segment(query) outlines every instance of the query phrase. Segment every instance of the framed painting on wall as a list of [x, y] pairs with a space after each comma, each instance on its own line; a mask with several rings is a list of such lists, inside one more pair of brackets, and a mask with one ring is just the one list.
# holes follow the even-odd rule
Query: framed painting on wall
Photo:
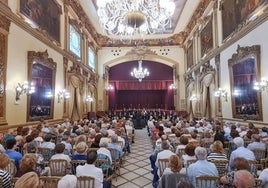
[[33, 22], [35, 26], [40, 28], [46, 32], [47, 32], [49, 36], [58, 42], [60, 42], [60, 15], [62, 14], [62, 10], [60, 5], [58, 4], [56, 0], [20, 0], [20, 13], [26, 18]]
[[261, 121], [263, 119], [262, 112], [261, 93], [254, 89], [254, 83], [258, 80], [260, 80], [260, 46], [258, 45], [248, 47], [242, 47], [238, 46], [237, 53], [233, 54], [231, 59], [228, 60], [229, 67], [230, 71], [231, 89], [232, 95], [232, 103], [233, 117], [240, 119], [257, 120]]
[[204, 27], [201, 32], [200, 36], [201, 44], [201, 57], [202, 57], [213, 48], [213, 33], [212, 29], [213, 31], [212, 24], [212, 16], [210, 16], [206, 18], [206, 23]]
[[42, 119], [52, 119], [53, 117], [54, 106], [55, 86], [55, 80], [56, 64], [50, 57], [49, 59], [47, 51], [43, 52], [40, 52], [28, 51], [29, 79], [32, 84], [35, 88], [35, 92], [28, 96], [28, 110], [27, 121], [38, 121]]
[[233, 33], [242, 23], [247, 21], [250, 17], [254, 16], [255, 11], [257, 13], [259, 8], [267, 6], [268, 2], [267, 0], [222, 0], [221, 3], [222, 16], [223, 40], [229, 37], [231, 33]]

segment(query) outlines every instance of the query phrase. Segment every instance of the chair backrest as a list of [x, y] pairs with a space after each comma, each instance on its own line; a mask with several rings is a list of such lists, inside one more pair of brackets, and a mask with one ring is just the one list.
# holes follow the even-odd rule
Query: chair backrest
[[53, 150], [49, 148], [40, 148], [38, 149], [41, 155], [43, 156], [44, 160], [45, 161], [49, 161], [51, 158], [53, 154], [54, 156], [54, 150]]
[[254, 184], [254, 188], [262, 188], [263, 187], [262, 184], [262, 180], [257, 178], [255, 178]]
[[258, 149], [253, 149], [252, 151], [254, 154], [257, 161], [261, 161], [260, 160], [265, 158], [266, 152], [266, 150]]
[[95, 182], [95, 178], [90, 176], [81, 176], [77, 177], [77, 184], [76, 188], [94, 188], [95, 184], [94, 186]]
[[228, 170], [228, 165], [229, 161], [227, 160], [213, 160], [210, 162], [214, 163], [218, 171], [220, 177], [222, 177], [222, 176], [226, 175], [226, 174]]
[[218, 187], [219, 183], [219, 177], [217, 176], [200, 176], [196, 177], [196, 188], [214, 188]]
[[71, 161], [72, 173], [75, 174], [76, 174], [76, 167], [79, 165], [83, 165], [88, 161], [84, 160], [73, 160]]
[[165, 159], [158, 159], [158, 166], [160, 174], [159, 173], [160, 177], [162, 176], [164, 171], [169, 165], [169, 159], [167, 158], [163, 158]]
[[261, 159], [261, 161], [260, 162], [263, 169], [268, 168], [268, 158], [264, 158], [266, 159]]
[[49, 165], [51, 173], [51, 176], [65, 176], [67, 174], [68, 164], [67, 166], [67, 161], [63, 159], [50, 159], [49, 161]]
[[45, 187], [53, 188], [57, 188], [58, 183], [61, 178], [62, 177], [52, 176], [41, 176], [40, 178], [41, 184]]
[[113, 148], [108, 148], [109, 152], [110, 150], [111, 156], [113, 161], [116, 160], [120, 159], [120, 155], [119, 151]]
[[257, 177], [257, 169], [258, 171], [257, 161], [255, 160], [248, 160], [250, 167], [250, 172], [253, 176], [254, 174], [254, 177]]
[[112, 172], [111, 165], [108, 159], [97, 159], [95, 162], [95, 166], [102, 169], [104, 177], [104, 180], [107, 181], [111, 180], [112, 178]]
[[17, 172], [16, 166], [15, 165], [15, 161], [11, 159], [10, 159], [8, 164], [4, 169], [4, 171], [8, 172], [10, 175], [11, 179], [14, 178]]

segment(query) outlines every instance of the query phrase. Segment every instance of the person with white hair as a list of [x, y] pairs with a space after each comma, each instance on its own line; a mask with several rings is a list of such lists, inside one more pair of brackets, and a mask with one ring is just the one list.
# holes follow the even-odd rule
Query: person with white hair
[[196, 177], [199, 176], [219, 176], [218, 171], [214, 163], [209, 162], [206, 160], [207, 156], [207, 153], [206, 148], [202, 147], [197, 147], [195, 150], [195, 154], [197, 158], [197, 161], [194, 163], [190, 165], [189, 165], [187, 174], [188, 174], [189, 179], [194, 186], [196, 183]]
[[234, 177], [234, 184], [236, 188], [253, 188], [254, 186], [254, 178], [253, 176], [249, 171], [245, 170], [239, 170], [235, 172]]
[[76, 188], [77, 181], [77, 177], [75, 175], [71, 175], [70, 174], [63, 176], [59, 181], [57, 187], [58, 188]]
[[255, 160], [255, 156], [253, 152], [250, 150], [244, 147], [244, 140], [240, 137], [236, 137], [233, 141], [237, 148], [233, 151], [232, 151], [229, 162], [229, 166], [231, 170], [234, 170], [234, 159], [238, 157], [242, 157], [248, 160]]

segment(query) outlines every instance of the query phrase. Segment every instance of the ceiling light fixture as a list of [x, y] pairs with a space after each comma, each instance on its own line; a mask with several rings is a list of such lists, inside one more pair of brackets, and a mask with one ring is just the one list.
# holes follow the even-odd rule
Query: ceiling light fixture
[[136, 33], [142, 35], [151, 34], [159, 32], [163, 33], [168, 25], [171, 27], [171, 18], [175, 10], [175, 3], [171, 0], [134, 0], [136, 1], [128, 0], [97, 0], [97, 5], [98, 9], [97, 12], [99, 17], [99, 21], [102, 28], [108, 32], [108, 34], [123, 36], [132, 36]]
[[149, 76], [150, 73], [149, 72], [147, 69], [148, 68], [143, 69], [142, 64], [142, 60], [139, 60], [138, 63], [138, 69], [136, 68], [135, 67], [131, 73], [131, 77], [132, 76], [138, 79], [139, 81], [140, 83], [144, 77]]

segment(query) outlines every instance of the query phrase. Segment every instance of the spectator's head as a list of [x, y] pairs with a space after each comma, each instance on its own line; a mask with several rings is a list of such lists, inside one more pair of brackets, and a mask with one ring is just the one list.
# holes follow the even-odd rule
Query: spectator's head
[[18, 179], [15, 184], [14, 188], [41, 188], [40, 181], [38, 176], [37, 173], [33, 172], [29, 172], [25, 174]]
[[0, 154], [0, 169], [4, 169], [8, 164], [10, 160], [8, 156], [5, 154]]
[[198, 160], [206, 160], [207, 154], [207, 152], [205, 148], [203, 147], [198, 146], [198, 147], [195, 148], [195, 154]]
[[50, 134], [46, 134], [44, 138], [44, 141], [48, 142], [51, 141], [52, 137], [52, 135]]
[[216, 140], [213, 144], [213, 151], [217, 153], [223, 153], [223, 146], [222, 142], [217, 140], [217, 142]]
[[63, 176], [59, 181], [57, 187], [58, 188], [68, 188], [66, 187], [71, 188], [75, 188], [77, 183], [77, 177], [74, 175], [68, 175], [70, 174]]
[[113, 143], [117, 143], [118, 141], [118, 136], [114, 134], [114, 135], [111, 136], [111, 142]]
[[170, 146], [167, 140], [163, 140], [161, 143], [161, 148], [164, 150], [168, 150]]
[[189, 141], [188, 138], [188, 137], [182, 135], [179, 140], [180, 140], [180, 143], [184, 145], [187, 145]]
[[27, 148], [26, 148], [28, 153], [35, 153], [36, 151], [36, 144], [33, 140], [32, 142], [27, 143]]
[[80, 142], [76, 145], [76, 149], [77, 153], [81, 154], [86, 152], [86, 151], [88, 148], [87, 144], [84, 142]]
[[87, 164], [94, 164], [95, 160], [96, 162], [97, 156], [97, 152], [94, 150], [90, 150], [87, 154]]
[[237, 170], [248, 170], [249, 172], [250, 168], [250, 165], [248, 161], [249, 160], [245, 160], [247, 159], [240, 157], [238, 157], [234, 159], [234, 168]]
[[190, 156], [194, 156], [195, 154], [196, 145], [192, 142], [191, 142], [187, 144], [185, 148], [185, 153]]
[[14, 138], [6, 140], [6, 149], [14, 149], [14, 147], [16, 144], [16, 140], [17, 139]]
[[172, 172], [177, 173], [175, 172], [179, 173], [181, 171], [182, 167], [182, 160], [176, 155], [172, 155], [171, 157], [170, 155], [169, 162], [169, 166]]
[[246, 170], [239, 170], [235, 172], [234, 177], [234, 184], [236, 188], [253, 188], [254, 184], [254, 178], [250, 172]]
[[63, 153], [65, 149], [65, 145], [62, 143], [60, 143], [56, 145], [55, 148], [55, 153]]
[[252, 134], [251, 138], [252, 142], [260, 142], [260, 136], [257, 134]]
[[244, 140], [240, 137], [236, 137], [236, 139], [235, 137], [233, 141], [234, 143], [237, 147], [240, 147], [244, 146]]
[[32, 154], [28, 154], [24, 155], [20, 162], [20, 170], [23, 174], [28, 172], [35, 171], [36, 167], [36, 156]]

